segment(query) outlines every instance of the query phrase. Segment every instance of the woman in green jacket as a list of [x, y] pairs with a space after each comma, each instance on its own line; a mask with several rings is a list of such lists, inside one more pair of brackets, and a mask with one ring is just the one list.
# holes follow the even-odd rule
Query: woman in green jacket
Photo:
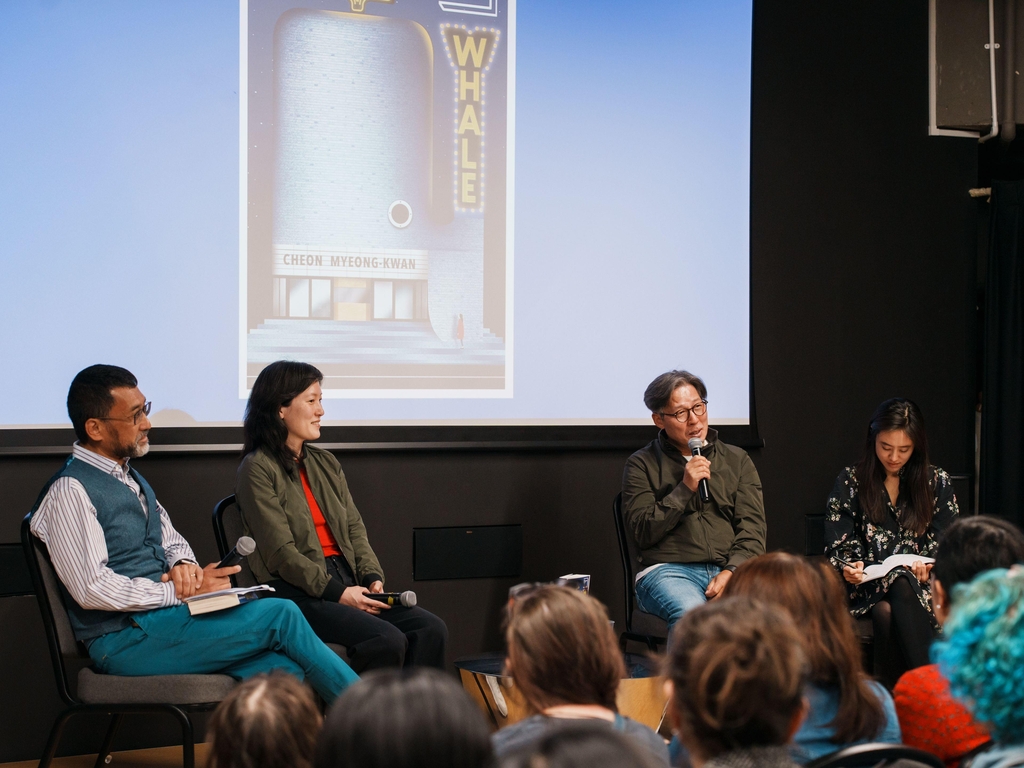
[[246, 533], [256, 541], [256, 550], [247, 560], [256, 578], [274, 587], [278, 596], [294, 600], [322, 641], [346, 646], [350, 665], [358, 672], [381, 667], [421, 665], [443, 668], [448, 629], [441, 619], [418, 607], [389, 606], [366, 595], [383, 592], [384, 573], [367, 539], [365, 526], [353, 501], [338, 460], [330, 453], [307, 443], [320, 437], [320, 421], [323, 414], [320, 370], [303, 362], [279, 361], [266, 366], [255, 381], [244, 416], [245, 454], [237, 475], [236, 496]]

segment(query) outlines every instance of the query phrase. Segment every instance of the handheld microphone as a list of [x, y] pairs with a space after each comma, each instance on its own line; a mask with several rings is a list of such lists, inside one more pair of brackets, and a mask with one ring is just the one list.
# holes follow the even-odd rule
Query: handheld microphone
[[[710, 501], [710, 494], [709, 485], [707, 479], [703, 478], [699, 482], [698, 487], [699, 495], [702, 502], [706, 503]], [[698, 438], [693, 438], [688, 441], [688, 446], [690, 451], [693, 456], [701, 456], [702, 440]]]
[[365, 593], [366, 597], [386, 604], [392, 606], [399, 604], [404, 607], [413, 607], [417, 605], [417, 597], [415, 592], [411, 591], [405, 591], [403, 592]]
[[239, 564], [244, 557], [253, 553], [256, 548], [254, 540], [248, 536], [243, 536], [238, 539], [234, 548], [218, 563], [216, 567], [221, 568], [233, 566]]

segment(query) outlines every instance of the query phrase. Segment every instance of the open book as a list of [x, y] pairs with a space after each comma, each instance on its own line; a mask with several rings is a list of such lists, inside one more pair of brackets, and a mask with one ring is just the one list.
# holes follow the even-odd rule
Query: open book
[[917, 561], [926, 564], [935, 562], [933, 558], [912, 554], [896, 554], [888, 557], [882, 562], [870, 565], [865, 567], [863, 583], [881, 578], [897, 567], [908, 567]]
[[276, 591], [271, 586], [261, 584], [250, 587], [226, 589], [194, 596], [183, 600], [189, 609], [190, 614], [194, 616], [233, 607], [257, 598], [263, 593]]

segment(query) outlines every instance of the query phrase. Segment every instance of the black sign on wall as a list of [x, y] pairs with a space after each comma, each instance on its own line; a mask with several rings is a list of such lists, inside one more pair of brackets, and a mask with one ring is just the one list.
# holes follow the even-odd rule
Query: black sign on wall
[[413, 530], [413, 577], [416, 581], [449, 579], [519, 577], [522, 571], [523, 536], [521, 524], [468, 527], [417, 528]]

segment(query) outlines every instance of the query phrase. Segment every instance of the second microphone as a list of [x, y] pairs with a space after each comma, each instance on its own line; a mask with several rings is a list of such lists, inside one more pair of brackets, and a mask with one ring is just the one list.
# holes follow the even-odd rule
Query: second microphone
[[384, 603], [390, 606], [399, 605], [406, 607], [413, 607], [417, 605], [417, 597], [414, 591], [405, 591], [400, 593], [396, 592], [372, 593], [368, 592], [364, 593], [366, 597]]

